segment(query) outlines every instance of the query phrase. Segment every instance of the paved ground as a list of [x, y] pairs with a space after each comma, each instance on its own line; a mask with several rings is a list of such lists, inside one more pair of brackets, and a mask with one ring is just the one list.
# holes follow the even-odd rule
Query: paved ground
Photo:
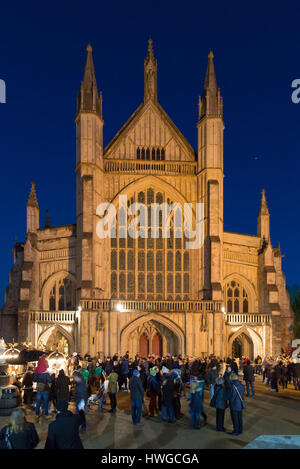
[[[186, 415], [174, 424], [160, 423], [158, 418], [143, 418], [144, 427], [137, 427], [132, 425], [129, 409], [129, 395], [125, 392], [120, 392], [117, 397], [118, 403], [117, 415], [113, 416], [105, 411], [101, 412], [94, 407], [87, 415], [87, 432], [81, 436], [85, 449], [134, 449], [138, 448], [149, 449], [158, 449], [162, 448], [175, 449], [199, 449], [203, 448], [212, 449], [240, 449], [257, 437], [263, 434], [272, 435], [300, 435], [300, 391], [294, 391], [291, 385], [289, 389], [275, 393], [261, 383], [261, 379], [259, 376], [256, 380], [256, 398], [246, 398], [247, 408], [244, 412], [244, 433], [237, 437], [215, 431], [215, 409], [210, 408], [208, 402], [208, 392], [205, 391], [204, 405], [208, 418], [208, 423], [199, 430], [190, 429], [186, 398], [182, 400], [182, 411]], [[43, 420], [35, 425], [41, 440], [37, 448], [44, 448], [48, 422]], [[229, 410], [226, 410], [225, 426], [228, 431], [232, 431], [232, 427]], [[28, 411], [27, 416], [28, 421], [35, 422], [35, 417], [33, 411]], [[8, 417], [0, 417], [0, 428], [8, 422]], [[104, 407], [109, 410], [109, 405]]]

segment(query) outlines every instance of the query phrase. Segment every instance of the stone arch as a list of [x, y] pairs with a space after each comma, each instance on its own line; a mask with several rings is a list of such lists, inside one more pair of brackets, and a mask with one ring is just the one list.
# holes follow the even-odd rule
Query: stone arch
[[73, 336], [62, 326], [58, 324], [55, 324], [42, 331], [37, 340], [37, 346], [38, 348], [40, 344], [46, 345], [48, 340], [52, 334], [52, 333], [56, 331], [59, 332], [65, 337], [69, 344], [69, 352], [70, 354], [74, 352], [75, 345]]
[[249, 338], [253, 343], [253, 352], [254, 358], [258, 355], [263, 356], [263, 341], [260, 335], [254, 330], [250, 327], [245, 325], [243, 325], [231, 334], [228, 339], [228, 353], [231, 355], [232, 346], [235, 339], [236, 339], [243, 334]]
[[[144, 330], [144, 324], [153, 321], [158, 324], [158, 330], [160, 325], [166, 328], [171, 333], [175, 336], [178, 342], [178, 349], [177, 354], [184, 354], [184, 333], [180, 326], [168, 318], [159, 314], [155, 313], [151, 313], [140, 316], [132, 321], [123, 328], [120, 333], [121, 354], [124, 354], [128, 349], [128, 344], [130, 336], [138, 330], [139, 326], [143, 332]], [[167, 343], [163, 340], [165, 348]]]
[[49, 310], [49, 300], [50, 292], [55, 282], [66, 278], [70, 279], [75, 289], [76, 285], [76, 280], [74, 275], [64, 270], [61, 270], [51, 275], [44, 284], [41, 291], [42, 304], [42, 308], [45, 312]]
[[[248, 293], [249, 297], [249, 312], [258, 312], [258, 305], [257, 294], [256, 289], [252, 282], [246, 277], [243, 275], [239, 273], [231, 273], [225, 277], [224, 280], [223, 284], [224, 292], [224, 300], [226, 296], [225, 287], [226, 289], [226, 283], [230, 281], [236, 281], [242, 284]], [[226, 304], [225, 307], [226, 309]]]
[[[157, 191], [161, 192], [165, 191], [168, 195], [176, 201], [182, 204], [182, 208], [184, 205], [184, 203], [189, 203], [189, 201], [173, 186], [157, 176], [149, 175], [140, 178], [137, 180], [132, 181], [126, 185], [117, 193], [114, 196], [110, 203], [114, 205], [117, 210], [118, 208], [118, 196], [128, 194], [128, 195], [132, 192], [144, 191], [150, 187]], [[192, 212], [194, 219], [195, 215], [194, 206]]]

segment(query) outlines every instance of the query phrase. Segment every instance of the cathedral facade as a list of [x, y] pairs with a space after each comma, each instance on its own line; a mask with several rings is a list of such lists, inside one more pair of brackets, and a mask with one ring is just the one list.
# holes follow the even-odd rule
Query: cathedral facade
[[[257, 219], [257, 236], [223, 231], [223, 101], [217, 84], [212, 51], [209, 55], [203, 93], [199, 100], [198, 147], [195, 151], [159, 104], [157, 96], [157, 64], [150, 39], [144, 65], [144, 100], [109, 144], [103, 149], [102, 94], [98, 92], [91, 49], [88, 45], [83, 81], [77, 98], [76, 135], [76, 224], [52, 227], [48, 217], [44, 228], [39, 227], [39, 207], [34, 182], [32, 186], [27, 205], [27, 228], [26, 241], [14, 245], [14, 262], [1, 313], [1, 334], [6, 340], [29, 341], [37, 347], [57, 348], [65, 353], [79, 352], [106, 355], [130, 353], [180, 354], [186, 356], [257, 356], [276, 355], [291, 342], [293, 335], [293, 317], [281, 264], [281, 247], [272, 248], [270, 233], [270, 217], [264, 189]], [[128, 208], [136, 203], [144, 205], [150, 222], [152, 204], [190, 205], [190, 222], [197, 227], [197, 204], [202, 207], [201, 220], [203, 240], [195, 249], [188, 248], [184, 225], [176, 222], [175, 210], [170, 213], [168, 237], [164, 237], [160, 217], [156, 237], [152, 236], [150, 223], [146, 224], [137, 238], [121, 234], [121, 228], [132, 222], [133, 216]], [[99, 236], [98, 225], [106, 214], [98, 208], [108, 202], [115, 210], [115, 236]], [[120, 209], [120, 197], [128, 205]]]

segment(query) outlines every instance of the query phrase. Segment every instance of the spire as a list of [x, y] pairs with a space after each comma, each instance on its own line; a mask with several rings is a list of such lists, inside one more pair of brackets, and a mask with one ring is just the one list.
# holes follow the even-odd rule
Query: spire
[[262, 195], [261, 199], [259, 215], [265, 215], [270, 216], [269, 211], [266, 199], [265, 193], [266, 193], [265, 189], [262, 190]]
[[270, 215], [269, 210], [267, 204], [265, 193], [265, 189], [262, 190], [262, 194], [259, 213], [257, 219], [257, 226], [258, 236], [262, 238], [264, 237], [267, 242], [271, 241], [270, 240]]
[[206, 116], [222, 117], [223, 113], [223, 100], [220, 94], [220, 90], [217, 86], [217, 83], [213, 59], [214, 55], [212, 51], [210, 51], [208, 57], [208, 62], [205, 79], [203, 92], [202, 99], [203, 100], [199, 99], [199, 119]]
[[80, 92], [77, 97], [77, 113], [86, 111], [89, 112], [95, 112], [102, 120], [102, 95], [98, 93], [97, 83], [96, 78], [93, 60], [92, 52], [92, 48], [89, 43], [86, 49], [87, 53], [86, 63], [85, 66], [83, 80], [81, 83], [81, 88]]
[[147, 56], [144, 60], [144, 102], [150, 99], [157, 101], [157, 61], [154, 56], [153, 47], [153, 43], [152, 39], [149, 39], [148, 44], [148, 52]]
[[33, 180], [31, 183], [31, 189], [28, 200], [27, 205], [27, 207], [32, 207], [39, 208], [38, 203], [35, 187], [37, 186]]
[[35, 182], [31, 182], [31, 189], [28, 200], [27, 205], [27, 233], [30, 232], [36, 232], [39, 227], [39, 208], [35, 187]]
[[46, 219], [44, 228], [49, 228], [51, 227], [50, 222], [49, 211], [47, 208], [46, 213]]

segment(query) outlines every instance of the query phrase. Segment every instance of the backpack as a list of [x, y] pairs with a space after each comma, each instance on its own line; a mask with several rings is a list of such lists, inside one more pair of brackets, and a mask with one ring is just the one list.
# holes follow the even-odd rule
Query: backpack
[[37, 385], [37, 391], [40, 392], [44, 392], [46, 389], [46, 384], [41, 382], [38, 382]]

